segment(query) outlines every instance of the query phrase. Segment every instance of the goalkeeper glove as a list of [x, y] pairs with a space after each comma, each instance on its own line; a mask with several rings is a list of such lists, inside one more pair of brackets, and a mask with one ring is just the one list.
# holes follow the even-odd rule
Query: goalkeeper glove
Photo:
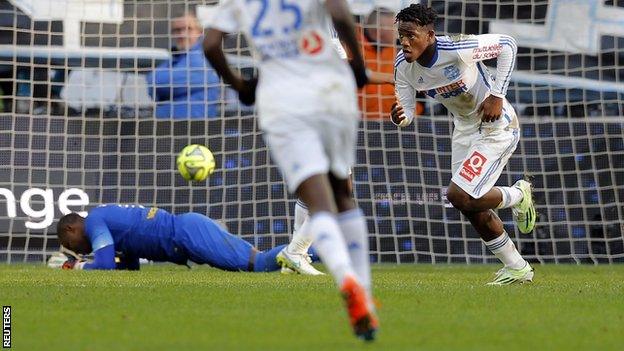
[[83, 269], [83, 267], [86, 262], [84, 261], [80, 261], [70, 257], [67, 261], [64, 262], [61, 268], [64, 270], [72, 270], [70, 269], [78, 270]]
[[60, 246], [59, 252], [55, 253], [48, 259], [47, 266], [51, 268], [59, 269], [79, 269], [75, 267], [79, 263], [83, 263], [79, 265], [80, 269], [86, 261], [82, 255], [78, 254], [71, 250], [64, 247], [65, 246]]
[[56, 269], [60, 269], [68, 258], [69, 257], [64, 254], [60, 252], [54, 254], [48, 259], [47, 264], [48, 267]]
[[64, 270], [66, 270], [73, 269], [77, 261], [77, 260], [71, 257], [69, 257], [63, 264], [61, 268]]

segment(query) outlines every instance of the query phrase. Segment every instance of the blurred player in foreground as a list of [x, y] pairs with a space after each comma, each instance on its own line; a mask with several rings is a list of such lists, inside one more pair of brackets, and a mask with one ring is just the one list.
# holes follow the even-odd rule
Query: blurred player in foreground
[[[164, 261], [185, 265], [189, 260], [198, 264], [207, 264], [213, 267], [229, 271], [265, 272], [278, 270], [280, 266], [276, 263], [276, 255], [285, 245], [279, 246], [267, 251], [260, 252], [246, 241], [227, 232], [218, 223], [203, 215], [195, 213], [173, 215], [162, 209], [130, 205], [103, 205], [90, 210], [86, 219], [75, 213], [67, 214], [60, 219], [57, 228], [57, 235], [62, 246], [78, 254], [84, 255], [93, 252], [94, 256], [93, 262], [87, 262], [71, 259], [62, 264], [64, 269], [106, 270], [117, 269], [139, 269], [139, 258], [155, 261]], [[116, 256], [121, 258], [118, 264], [115, 260]]]
[[[395, 63], [395, 88], [398, 99], [391, 111], [392, 121], [400, 127], [408, 126], [414, 118], [415, 95], [417, 91], [422, 91], [445, 106], [454, 115], [454, 130], [452, 140], [452, 177], [447, 194], [448, 199], [471, 223], [480, 235], [485, 244], [504, 265], [497, 273], [490, 285], [503, 285], [519, 282], [530, 282], [533, 278], [533, 269], [519, 253], [493, 209], [512, 208], [519, 230], [523, 233], [530, 233], [535, 226], [536, 215], [532, 197], [532, 185], [524, 180], [519, 180], [511, 187], [493, 187], [519, 142], [519, 124], [515, 111], [505, 96], [515, 61], [517, 48], [514, 38], [505, 35], [491, 34], [482, 35], [436, 36], [434, 30], [436, 14], [432, 9], [418, 4], [413, 4], [397, 13], [396, 20], [402, 49], [397, 55]], [[492, 79], [481, 60], [497, 58], [497, 69], [496, 80]]]
[[[324, 274], [311, 265], [311, 260], [308, 252], [312, 244], [313, 239], [308, 229], [309, 215], [307, 205], [299, 198], [295, 203], [294, 229], [291, 241], [278, 255], [277, 259], [282, 267], [281, 273], [297, 273], [307, 275], [322, 275]], [[369, 71], [369, 85], [381, 85], [385, 84], [394, 85], [394, 75], [381, 72]], [[338, 37], [337, 33], [332, 26], [329, 27], [332, 38], [332, 43], [340, 58], [344, 60], [348, 59], [347, 54]], [[352, 187], [351, 178], [349, 178], [349, 193], [352, 194]]]
[[[362, 212], [351, 198], [348, 183], [349, 170], [354, 163], [359, 115], [357, 105], [356, 86], [364, 86], [368, 80], [364, 63], [355, 34], [352, 16], [344, 0], [307, 0], [275, 2], [247, 2], [243, 0], [222, 0], [216, 8], [213, 21], [204, 41], [205, 55], [221, 77], [237, 91], [242, 102], [249, 104], [254, 102], [258, 85], [258, 121], [274, 160], [279, 167], [291, 192], [295, 192], [307, 205], [311, 215], [309, 227], [316, 251], [335, 279], [345, 300], [352, 327], [356, 335], [366, 340], [373, 340], [378, 324], [372, 300], [367, 226]], [[223, 35], [243, 31], [260, 56], [259, 79], [244, 80], [230, 68], [222, 50]], [[351, 54], [352, 74], [347, 63], [339, 57], [331, 43], [330, 20]]]

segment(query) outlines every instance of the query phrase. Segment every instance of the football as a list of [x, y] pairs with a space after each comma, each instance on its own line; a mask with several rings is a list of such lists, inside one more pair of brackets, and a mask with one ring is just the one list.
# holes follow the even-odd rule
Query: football
[[177, 167], [179, 172], [185, 180], [198, 182], [204, 180], [213, 173], [216, 167], [216, 163], [212, 152], [205, 146], [197, 144], [193, 144], [185, 147], [178, 155], [176, 161]]

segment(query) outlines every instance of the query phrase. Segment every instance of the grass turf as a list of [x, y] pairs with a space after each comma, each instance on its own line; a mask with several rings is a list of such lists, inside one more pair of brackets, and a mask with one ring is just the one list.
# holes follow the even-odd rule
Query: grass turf
[[520, 286], [490, 287], [484, 285], [498, 267], [485, 265], [471, 266], [449, 266], [411, 265], [374, 267], [375, 291], [382, 305], [379, 312], [382, 325], [377, 341], [367, 346], [352, 336], [337, 292], [330, 277], [287, 276], [276, 273], [255, 274], [222, 272], [211, 268], [195, 267], [191, 270], [173, 265], [144, 266], [141, 272], [104, 272], [60, 271], [32, 265], [0, 265], [0, 304], [12, 306], [12, 344], [16, 350], [317, 350], [622, 350], [624, 330], [624, 266], [536, 266], [535, 283]]

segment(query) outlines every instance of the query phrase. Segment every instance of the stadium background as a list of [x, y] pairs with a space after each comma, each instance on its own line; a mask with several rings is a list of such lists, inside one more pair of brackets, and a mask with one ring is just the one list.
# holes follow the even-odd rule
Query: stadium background
[[[39, 46], [63, 48], [63, 21], [32, 20], [15, 1], [0, 1], [0, 72], [4, 109], [0, 117], [0, 188], [10, 189], [17, 199], [29, 188], [48, 188], [54, 191], [54, 201], [65, 188], [81, 188], [89, 195], [91, 206], [103, 203], [136, 203], [164, 208], [175, 213], [195, 211], [226, 222], [229, 229], [262, 249], [286, 242], [291, 234], [294, 199], [287, 195], [277, 168], [270, 162], [268, 152], [256, 127], [253, 111], [242, 108], [230, 96], [222, 105], [222, 118], [187, 121], [154, 120], [151, 106], [125, 91], [110, 104], [72, 109], [60, 95], [74, 70], [84, 68], [117, 73], [124, 79], [133, 79], [150, 71], [164, 57], [161, 50], [170, 47], [168, 20], [190, 6], [209, 2], [185, 1], [123, 1], [123, 21], [119, 24], [83, 23], [80, 28], [81, 53], [29, 52], [27, 48]], [[540, 262], [624, 262], [623, 209], [624, 190], [623, 93], [624, 32], [619, 35], [601, 35], [598, 54], [569, 52], [519, 46], [517, 70], [541, 75], [533, 80], [514, 77], [507, 98], [517, 107], [522, 127], [522, 139], [499, 183], [510, 184], [527, 172], [534, 177], [540, 221], [534, 234], [522, 237], [515, 231], [509, 210], [498, 212], [524, 255]], [[413, 125], [400, 131], [388, 121], [366, 120], [361, 125], [354, 178], [356, 199], [366, 214], [371, 235], [371, 258], [377, 262], [495, 262], [469, 224], [444, 199], [445, 187], [450, 179], [450, 147], [451, 119], [442, 107], [427, 101], [424, 115]], [[491, 20], [497, 19], [545, 25], [550, 1], [474, 1], [428, 1], [441, 14], [437, 30], [443, 33], [488, 33]], [[7, 200], [0, 195], [0, 262], [42, 261], [47, 252], [56, 250], [55, 223], [45, 230], [28, 230], [23, 224], [28, 218], [17, 205], [17, 218], [7, 216]], [[216, 154], [218, 169], [206, 184], [187, 185], [175, 170], [175, 154], [188, 143], [204, 143]], [[226, 44], [231, 54], [249, 54], [243, 39], [233, 35]], [[624, 7], [623, 1], [589, 1], [621, 12]], [[110, 48], [111, 53], [87, 54], [89, 48]], [[123, 51], [118, 48], [145, 48], [150, 54]], [[43, 208], [43, 200], [32, 198], [32, 208]], [[61, 216], [55, 204], [55, 219]]]

